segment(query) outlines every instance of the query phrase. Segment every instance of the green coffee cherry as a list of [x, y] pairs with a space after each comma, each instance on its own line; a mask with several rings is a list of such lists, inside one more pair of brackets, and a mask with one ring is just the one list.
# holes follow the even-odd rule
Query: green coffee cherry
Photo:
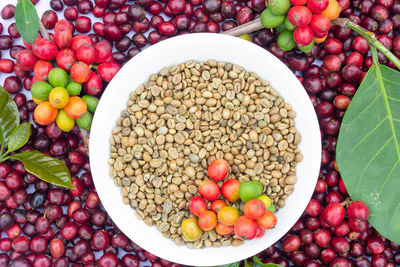
[[31, 88], [31, 93], [34, 98], [41, 100], [47, 100], [50, 92], [53, 88], [49, 83], [42, 81], [38, 81], [34, 83]]
[[75, 120], [75, 121], [80, 128], [85, 130], [89, 130], [90, 129], [93, 117], [91, 113], [90, 112], [86, 112], [81, 118]]
[[299, 50], [300, 50], [305, 53], [307, 53], [311, 51], [314, 46], [314, 41], [312, 41], [309, 45], [305, 46], [298, 46]]
[[289, 0], [269, 0], [267, 4], [268, 9], [270, 9], [272, 14], [277, 15], [286, 15], [288, 11], [290, 8], [291, 4]]
[[85, 102], [87, 105], [88, 110], [93, 113], [96, 109], [99, 101], [99, 99], [93, 96], [89, 95], [84, 95], [82, 98]]
[[48, 76], [49, 83], [54, 87], [61, 87], [65, 88], [66, 85], [67, 87], [68, 81], [68, 76], [67, 72], [63, 69], [58, 67], [54, 68], [52, 68], [49, 73]]
[[283, 23], [285, 18], [285, 16], [283, 15], [276, 15], [272, 14], [269, 8], [267, 8], [261, 13], [260, 20], [261, 24], [266, 28], [274, 28]]
[[70, 96], [75, 96], [80, 94], [82, 88], [81, 84], [75, 82], [71, 82], [67, 85], [66, 89], [68, 92]]
[[288, 51], [292, 50], [295, 46], [296, 44], [293, 37], [293, 32], [286, 30], [279, 34], [279, 35], [277, 39], [277, 43], [280, 49], [284, 51]]

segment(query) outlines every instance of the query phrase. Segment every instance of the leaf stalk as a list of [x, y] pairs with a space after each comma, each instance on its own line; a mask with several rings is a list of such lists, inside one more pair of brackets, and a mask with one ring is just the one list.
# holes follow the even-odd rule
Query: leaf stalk
[[[338, 18], [334, 20], [333, 19], [332, 24], [337, 25], [341, 27], [348, 28], [356, 32], [360, 35], [371, 45], [377, 49], [381, 52], [400, 70], [400, 60], [389, 50], [380, 42], [377, 40], [376, 35], [372, 32], [368, 31], [364, 28], [354, 23], [350, 20], [346, 18]], [[264, 28], [260, 21], [259, 17], [247, 23], [243, 24], [222, 33], [225, 34], [235, 36], [239, 36], [244, 34], [253, 32]]]
[[[377, 39], [375, 34], [366, 30], [366, 29], [354, 23], [350, 20], [346, 18], [339, 18], [331, 22], [334, 24], [342, 27], [349, 28], [354, 31], [356, 32], [364, 38], [370, 45], [372, 55], [374, 63], [377, 62], [377, 65], [379, 62], [377, 58], [377, 53], [376, 49], [377, 49], [381, 52], [400, 70], [400, 60], [389, 50], [380, 42]], [[376, 59], [374, 59], [374, 54], [375, 52]]]
[[41, 21], [39, 19], [39, 32], [42, 37], [42, 38], [46, 39], [50, 39], [49, 35], [45, 27]]

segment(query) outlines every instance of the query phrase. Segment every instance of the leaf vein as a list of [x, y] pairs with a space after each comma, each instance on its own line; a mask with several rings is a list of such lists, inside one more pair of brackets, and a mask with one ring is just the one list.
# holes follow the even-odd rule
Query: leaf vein
[[397, 165], [400, 161], [400, 159], [398, 159], [393, 166], [389, 173], [386, 177], [384, 182], [381, 187], [378, 194], [380, 198], [380, 195], [386, 183], [395, 169]]
[[358, 120], [359, 117], [363, 115], [363, 113], [365, 113], [377, 100], [380, 96], [380, 92], [373, 101], [369, 104], [360, 112], [359, 113], [353, 120], [351, 123], [347, 124], [347, 126], [350, 126], [351, 125]]
[[389, 228], [392, 228], [392, 225], [394, 221], [394, 217], [395, 218], [397, 213], [398, 213], [400, 206], [400, 202], [399, 202], [394, 212], [389, 224]]
[[358, 179], [356, 188], [358, 188], [363, 176], [363, 175], [369, 166], [374, 160], [383, 150], [393, 137], [392, 135], [385, 143], [374, 155], [369, 161], [361, 173]]
[[381, 75], [381, 70], [379, 66], [376, 68], [376, 72], [379, 78], [380, 75], [382, 79], [382, 80], [379, 81], [380, 92], [381, 90], [383, 98], [385, 105], [386, 112], [387, 112], [390, 125], [395, 144], [396, 151], [397, 153], [398, 159], [400, 159], [400, 154], [399, 145], [395, 129], [393, 121], [393, 118], [390, 105], [388, 99], [388, 95], [387, 95], [385, 86], [383, 82], [384, 78], [382, 74]]
[[388, 96], [388, 98], [395, 101], [400, 102], [400, 99], [395, 98], [390, 96]]
[[386, 82], [392, 83], [398, 85], [400, 85], [400, 83], [392, 81], [393, 80], [389, 80], [382, 77], [383, 82], [384, 81], [388, 81]]
[[358, 148], [358, 146], [364, 142], [366, 138], [367, 138], [381, 126], [385, 120], [389, 118], [387, 117], [385, 117], [381, 122], [377, 124], [375, 128], [373, 129], [366, 135], [354, 146], [353, 147], [349, 154], [351, 154], [354, 150]]

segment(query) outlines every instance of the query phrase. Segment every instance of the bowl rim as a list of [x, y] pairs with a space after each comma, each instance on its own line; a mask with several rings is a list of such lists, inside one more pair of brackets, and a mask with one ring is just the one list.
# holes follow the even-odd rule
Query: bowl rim
[[[170, 38], [160, 42], [147, 48], [128, 61], [115, 76], [104, 91], [94, 115], [92, 126], [93, 133], [91, 133], [89, 144], [89, 158], [92, 168], [92, 173], [94, 184], [104, 207], [115, 224], [129, 238], [144, 249], [158, 256], [174, 262], [187, 265], [206, 266], [222, 265], [241, 260], [248, 257], [257, 254], [269, 246], [258, 245], [250, 246], [246, 246], [248, 253], [242, 253], [238, 250], [232, 250], [231, 254], [226, 257], [213, 258], [193, 256], [190, 251], [197, 251], [192, 249], [187, 249], [188, 252], [171, 254], [171, 248], [169, 247], [162, 249], [158, 241], [149, 246], [149, 240], [144, 240], [148, 237], [141, 236], [139, 241], [138, 236], [134, 237], [130, 236], [129, 225], [120, 218], [119, 213], [115, 205], [115, 198], [110, 201], [107, 191], [109, 191], [99, 179], [109, 174], [100, 173], [97, 167], [99, 147], [104, 144], [104, 140], [96, 140], [102, 129], [104, 133], [104, 125], [102, 115], [107, 116], [107, 114], [102, 111], [107, 109], [107, 104], [112, 97], [114, 87], [118, 86], [118, 82], [127, 72], [131, 67], [138, 64], [147, 58], [151, 59], [152, 53], [168, 50], [169, 47], [178, 46], [190, 43], [203, 42], [206, 46], [208, 42], [219, 42], [222, 44], [249, 49], [256, 55], [262, 55], [269, 58], [276, 68], [283, 70], [288, 79], [295, 85], [296, 89], [300, 89], [303, 91], [295, 94], [301, 94], [303, 107], [301, 113], [306, 110], [309, 116], [307, 128], [311, 131], [313, 140], [321, 140], [319, 127], [317, 117], [308, 96], [303, 87], [291, 70], [277, 58], [266, 50], [254, 44], [243, 39], [222, 34], [206, 33], [197, 33], [195, 34], [187, 34]], [[301, 215], [312, 195], [313, 190], [317, 181], [320, 166], [321, 154], [321, 142], [312, 145], [313, 155], [313, 162], [310, 169], [311, 181], [305, 193], [307, 201], [298, 204], [298, 208], [292, 212], [293, 221], [289, 224], [285, 222], [285, 231], [281, 234], [279, 238], [274, 237], [266, 243], [273, 244], [281, 238], [284, 234], [288, 232]], [[220, 250], [233, 247], [229, 247], [209, 248], [200, 249], [205, 253], [208, 249], [222, 251]], [[129, 206], [122, 203], [121, 199], [119, 198], [120, 203], [117, 207], [124, 206]], [[150, 74], [149, 72], [144, 81], [140, 81], [139, 84], [147, 81]], [[171, 61], [170, 65], [184, 63]], [[168, 239], [171, 245], [181, 248]], [[112, 179], [108, 177], [114, 187], [116, 187]], [[233, 56], [230, 62], [235, 63], [235, 59]], [[109, 143], [107, 138], [107, 149], [109, 152]], [[242, 67], [251, 73], [247, 66]], [[148, 227], [142, 220], [143, 227]], [[253, 240], [249, 242], [259, 242], [259, 240]], [[161, 64], [157, 71], [162, 68]], [[295, 120], [297, 125], [298, 117]], [[261, 240], [266, 239], [265, 235]], [[151, 230], [158, 231], [156, 228]], [[119, 110], [125, 109], [125, 106]], [[113, 125], [115, 126], [116, 118]], [[194, 263], [195, 257], [197, 261]]]

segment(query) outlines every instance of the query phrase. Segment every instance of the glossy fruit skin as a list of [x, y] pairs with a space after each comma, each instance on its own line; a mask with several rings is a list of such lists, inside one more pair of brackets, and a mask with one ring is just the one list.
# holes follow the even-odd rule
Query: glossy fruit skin
[[291, 23], [297, 27], [304, 27], [308, 25], [311, 21], [312, 17], [312, 13], [311, 12], [307, 7], [303, 6], [294, 6], [290, 8], [288, 12], [288, 18]]
[[198, 218], [198, 224], [201, 229], [207, 231], [214, 229], [217, 223], [217, 215], [212, 211], [207, 210], [200, 214], [200, 215]]
[[329, 3], [329, 0], [309, 0], [307, 3], [307, 7], [309, 8], [311, 12], [315, 14], [318, 13], [322, 12], [325, 8], [326, 9]]
[[190, 199], [189, 204], [189, 208], [192, 214], [193, 214], [198, 217], [199, 216], [207, 210], [207, 205], [204, 199], [198, 196], [194, 196]]
[[333, 102], [335, 107], [340, 110], [346, 110], [348, 106], [349, 105], [351, 100], [348, 96], [342, 95], [337, 95], [334, 99], [334, 101]]
[[84, 44], [79, 47], [76, 52], [76, 56], [78, 60], [83, 62], [87, 64], [88, 65], [93, 64], [96, 58], [95, 49], [92, 45], [86, 44]]
[[263, 216], [259, 219], [257, 221], [260, 227], [266, 230], [270, 229], [274, 227], [275, 227], [276, 223], [277, 223], [277, 219], [274, 213], [270, 211], [267, 210]]
[[193, 218], [190, 218], [183, 220], [181, 225], [182, 231], [183, 236], [190, 241], [194, 241], [199, 239], [203, 235], [203, 231], [199, 226], [196, 218], [192, 217]]
[[72, 29], [69, 27], [64, 25], [59, 27], [55, 30], [54, 41], [58, 47], [59, 48], [61, 49], [68, 48], [71, 46], [72, 38]]
[[295, 29], [293, 33], [293, 37], [296, 43], [300, 46], [306, 46], [310, 44], [312, 42], [313, 38], [313, 32], [310, 26], [306, 26], [304, 27], [299, 27]]
[[214, 211], [215, 213], [219, 213], [217, 212], [228, 205], [222, 200], [216, 200], [212, 202], [210, 207], [212, 211]]
[[56, 67], [56, 68], [51, 69], [48, 75], [48, 79], [50, 84], [54, 87], [62, 87], [64, 88], [68, 83], [68, 75], [66, 71], [64, 69]]
[[372, 237], [368, 239], [367, 246], [370, 251], [374, 254], [376, 255], [382, 253], [384, 250], [385, 246], [383, 241], [378, 237]]
[[65, 88], [61, 87], [54, 87], [50, 92], [49, 97], [49, 101], [51, 105], [55, 108], [60, 109], [64, 107], [68, 104], [69, 98], [68, 92]]
[[68, 116], [69, 116], [74, 119], [78, 119], [83, 116], [86, 112], [87, 110], [87, 106], [85, 102], [79, 97], [75, 96], [71, 96], [68, 103], [64, 108], [64, 109]]
[[[70, 49], [74, 51], [75, 52], [77, 52], [77, 50], [81, 45], [85, 44], [94, 45], [93, 41], [92, 40], [89, 36], [80, 34], [78, 34], [73, 37], [71, 41], [71, 45]], [[107, 40], [106, 42], [108, 42]]]
[[342, 62], [338, 55], [337, 55], [332, 54], [328, 55], [324, 58], [323, 65], [327, 71], [328, 70], [330, 72], [335, 72], [339, 70], [342, 64]]
[[44, 102], [39, 103], [37, 107], [36, 107], [33, 115], [36, 122], [42, 125], [47, 125], [54, 121], [56, 119], [58, 112], [57, 108], [52, 107], [50, 103], [48, 101], [44, 101]]
[[368, 219], [369, 213], [368, 207], [361, 201], [355, 200], [357, 201], [353, 201], [347, 208], [347, 214], [349, 218], [349, 219], [356, 220], [360, 220], [365, 221]]
[[283, 23], [285, 19], [285, 16], [281, 15], [273, 15], [269, 9], [265, 9], [261, 14], [260, 19], [261, 24], [266, 28], [274, 28]]
[[320, 228], [314, 232], [314, 240], [317, 245], [322, 248], [327, 247], [329, 244], [331, 240], [331, 235], [329, 231], [324, 228]]
[[39, 100], [47, 100], [50, 92], [53, 89], [51, 85], [50, 84], [43, 81], [37, 81], [37, 82], [33, 84], [31, 89], [31, 93], [33, 97]]
[[214, 201], [217, 200], [220, 194], [220, 189], [216, 183], [214, 181], [210, 180], [206, 180], [202, 182], [201, 182], [198, 188], [200, 195], [205, 199], [210, 201]]
[[258, 199], [253, 199], [246, 202], [246, 203], [244, 207], [244, 213], [247, 217], [251, 219], [256, 220], [260, 219], [265, 213], [266, 212], [266, 208], [265, 203]]
[[249, 240], [253, 239], [256, 235], [257, 234], [258, 224], [254, 221], [250, 219], [245, 216], [240, 216], [236, 221], [234, 227], [234, 232], [240, 239], [245, 240]]
[[56, 60], [58, 66], [68, 72], [69, 72], [72, 66], [76, 61], [76, 56], [74, 52], [70, 49], [68, 48], [66, 48], [61, 50], [57, 53]]
[[32, 50], [28, 50], [27, 49], [20, 51], [17, 55], [17, 63], [20, 64], [21, 67], [23, 67], [23, 70], [28, 71], [33, 70], [35, 64], [38, 59], [33, 53]]
[[304, 5], [307, 3], [307, 0], [290, 0], [290, 1], [293, 6], [297, 6]]
[[66, 90], [68, 91], [69, 96], [76, 96], [80, 94], [82, 86], [81, 85], [81, 84], [75, 82], [71, 82], [66, 86]]
[[96, 109], [99, 101], [99, 99], [93, 96], [89, 95], [85, 95], [81, 97], [85, 102], [87, 105], [88, 111], [93, 112], [95, 112]]
[[104, 62], [99, 65], [97, 71], [98, 74], [102, 79], [103, 80], [107, 82], [110, 82], [112, 79], [114, 77], [121, 67], [118, 63], [114, 62]]
[[224, 159], [217, 159], [212, 162], [211, 163], [208, 168], [208, 176], [213, 180], [219, 182], [217, 181], [222, 181], [227, 175], [229, 171], [229, 166], [228, 162]]
[[34, 42], [32, 46], [32, 50], [35, 56], [40, 59], [45, 60], [51, 60], [55, 58], [57, 54], [58, 50], [57, 46], [51, 41], [47, 39], [39, 39]]
[[323, 226], [325, 225], [330, 226], [336, 226], [340, 224], [343, 219], [345, 215], [345, 211], [343, 207], [338, 203], [332, 203], [325, 207], [320, 216], [320, 221]]
[[58, 21], [57, 22], [55, 25], [54, 30], [55, 32], [65, 29], [71, 31], [75, 30], [74, 29], [72, 24], [68, 21], [64, 19], [62, 19]]
[[261, 200], [264, 204], [267, 209], [271, 206], [271, 199], [266, 195], [262, 195], [257, 198], [257, 199]]
[[315, 44], [319, 44], [323, 43], [326, 39], [327, 37], [327, 33], [326, 35], [320, 38], [316, 38], [318, 37], [314, 36], [313, 40]]
[[326, 36], [328, 31], [330, 30], [331, 24], [329, 18], [328, 19], [325, 15], [319, 14], [313, 14], [310, 24], [310, 26], [315, 34], [321, 35], [321, 37]]
[[112, 46], [110, 42], [106, 40], [102, 40], [97, 43], [94, 46], [96, 53], [96, 58], [95, 63], [101, 63], [111, 56], [112, 52]]
[[229, 226], [225, 225], [222, 223], [218, 222], [216, 226], [215, 225], [215, 230], [219, 235], [223, 235], [223, 236], [232, 234], [234, 230], [234, 226]]
[[284, 250], [287, 254], [288, 253], [295, 251], [300, 248], [301, 242], [300, 238], [296, 235], [294, 235], [294, 234], [289, 236], [283, 241], [282, 246], [283, 252]]
[[256, 180], [252, 180], [244, 183], [241, 183], [239, 187], [239, 194], [241, 201], [245, 203], [251, 199], [254, 199], [260, 196], [263, 188], [260, 182]]
[[13, 61], [9, 59], [0, 59], [0, 72], [5, 73], [12, 73], [14, 68], [14, 61]]
[[224, 207], [218, 211], [218, 217], [219, 221], [225, 225], [230, 226], [234, 225], [236, 221], [239, 217], [240, 215], [238, 209], [237, 209], [234, 207], [233, 207], [228, 206]]
[[277, 15], [286, 15], [290, 7], [290, 1], [288, 0], [271, 0], [267, 1], [267, 7], [271, 10], [272, 14]]
[[75, 63], [74, 63], [71, 68], [70, 74], [73, 80], [79, 83], [83, 83], [87, 81], [89, 77], [90, 70], [89, 66], [86, 63], [79, 61]]
[[240, 182], [237, 180], [233, 179], [229, 179], [225, 181], [221, 187], [221, 192], [225, 199], [231, 202], [236, 202], [238, 199], [239, 201], [239, 192]]
[[46, 81], [48, 77], [47, 78], [48, 74], [53, 67], [51, 63], [47, 61], [43, 60], [39, 60], [35, 63], [34, 70], [34, 78], [38, 81]]
[[339, 17], [341, 10], [341, 8], [337, 0], [329, 0], [329, 3], [327, 8], [320, 13], [326, 16], [331, 20], [333, 20]]
[[293, 32], [289, 31], [290, 30], [286, 30], [282, 32], [281, 32], [278, 37], [277, 40], [278, 45], [281, 50], [285, 51], [289, 51], [293, 49], [296, 45], [296, 44], [293, 37]]
[[75, 120], [68, 116], [64, 110], [59, 110], [56, 120], [57, 126], [64, 132], [70, 132], [75, 124]]
[[84, 84], [84, 88], [86, 93], [94, 96], [98, 94], [102, 91], [102, 81], [100, 77], [95, 72], [91, 71], [89, 75], [88, 79]]
[[310, 216], [313, 217], [315, 217], [319, 215], [322, 209], [321, 205], [317, 200], [313, 199], [311, 199], [306, 208], [305, 213]]

